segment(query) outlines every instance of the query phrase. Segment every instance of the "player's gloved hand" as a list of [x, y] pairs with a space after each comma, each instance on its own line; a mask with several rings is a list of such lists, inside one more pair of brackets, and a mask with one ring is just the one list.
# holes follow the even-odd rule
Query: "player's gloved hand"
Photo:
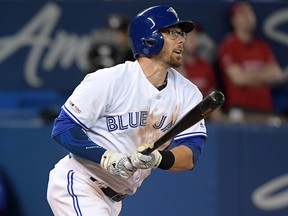
[[131, 161], [128, 155], [121, 153], [115, 153], [108, 151], [106, 151], [102, 156], [100, 163], [100, 165], [110, 173], [116, 176], [118, 176], [124, 179], [131, 177], [136, 170], [131, 163]]
[[158, 150], [153, 151], [153, 152], [148, 155], [145, 155], [141, 153], [141, 152], [145, 150], [147, 148], [144, 146], [140, 146], [137, 150], [137, 152], [131, 155], [131, 161], [134, 167], [141, 169], [157, 168], [160, 164], [162, 159], [162, 155], [160, 154]]

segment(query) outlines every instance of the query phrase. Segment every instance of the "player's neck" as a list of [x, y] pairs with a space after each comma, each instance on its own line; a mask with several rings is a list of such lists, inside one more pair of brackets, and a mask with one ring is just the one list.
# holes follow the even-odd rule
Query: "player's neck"
[[142, 57], [144, 58], [139, 58], [138, 61], [141, 67], [144, 74], [150, 83], [156, 87], [161, 86], [166, 82], [167, 68], [168, 70], [168, 68], [148, 58]]

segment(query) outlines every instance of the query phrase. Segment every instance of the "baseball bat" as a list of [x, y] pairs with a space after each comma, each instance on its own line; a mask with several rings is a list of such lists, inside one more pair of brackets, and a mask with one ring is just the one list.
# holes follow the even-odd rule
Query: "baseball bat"
[[140, 153], [147, 155], [149, 154], [166, 142], [181, 132], [192, 126], [208, 116], [216, 109], [224, 104], [225, 98], [222, 92], [218, 91], [213, 91], [201, 101], [193, 108], [181, 119], [166, 133], [154, 142], [154, 144], [147, 148], [143, 151]]

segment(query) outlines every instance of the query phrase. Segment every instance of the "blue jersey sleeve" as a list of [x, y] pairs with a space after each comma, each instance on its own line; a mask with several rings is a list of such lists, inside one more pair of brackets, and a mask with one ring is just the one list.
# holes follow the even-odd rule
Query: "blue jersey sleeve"
[[92, 161], [98, 163], [100, 163], [102, 156], [106, 150], [97, 144], [90, 140], [86, 133], [84, 129], [82, 128], [76, 123], [67, 115], [63, 109], [62, 109], [58, 117], [55, 121], [52, 131], [52, 138], [60, 144], [66, 149], [73, 154], [78, 156]]
[[204, 146], [204, 143], [207, 138], [204, 136], [194, 136], [192, 137], [188, 137], [180, 139], [174, 140], [173, 143], [174, 146], [184, 145], [191, 149], [193, 153], [193, 161], [195, 166], [197, 162]]

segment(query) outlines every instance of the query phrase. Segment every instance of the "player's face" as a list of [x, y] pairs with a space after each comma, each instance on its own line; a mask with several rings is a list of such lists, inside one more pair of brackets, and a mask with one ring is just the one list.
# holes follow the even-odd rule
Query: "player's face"
[[161, 32], [164, 38], [164, 45], [162, 49], [157, 56], [158, 59], [168, 67], [177, 67], [181, 66], [182, 53], [184, 48], [183, 47], [184, 43], [186, 39], [186, 33], [182, 32], [180, 28], [174, 27], [175, 28], [171, 28], [161, 31]]

